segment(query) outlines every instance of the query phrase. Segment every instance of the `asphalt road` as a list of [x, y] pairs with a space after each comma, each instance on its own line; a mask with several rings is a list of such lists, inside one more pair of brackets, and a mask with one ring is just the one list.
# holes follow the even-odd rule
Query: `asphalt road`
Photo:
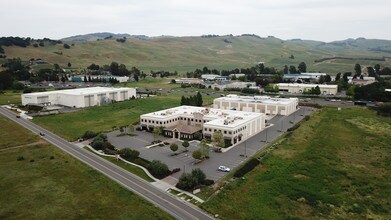
[[41, 132], [45, 134], [42, 138], [86, 164], [110, 178], [126, 188], [134, 192], [170, 214], [177, 219], [213, 219], [213, 218], [194, 205], [187, 203], [168, 193], [155, 187], [144, 180], [115, 165], [104, 159], [88, 151], [77, 147], [71, 143], [49, 131], [25, 119], [20, 118], [16, 118], [15, 113], [0, 106], [0, 114], [1, 114], [28, 129], [34, 133], [38, 134]]

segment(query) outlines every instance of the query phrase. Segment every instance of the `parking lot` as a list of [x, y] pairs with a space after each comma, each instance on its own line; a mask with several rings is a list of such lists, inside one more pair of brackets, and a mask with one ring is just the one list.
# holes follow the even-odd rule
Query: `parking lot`
[[294, 113], [288, 116], [276, 116], [269, 120], [268, 121], [271, 125], [261, 132], [237, 145], [226, 152], [222, 153], [216, 153], [211, 149], [209, 156], [211, 158], [195, 165], [196, 160], [192, 158], [192, 152], [198, 148], [198, 143], [194, 141], [190, 142], [190, 146], [188, 148], [188, 152], [185, 152], [181, 142], [175, 139], [161, 137], [158, 139], [172, 143], [177, 143], [179, 147], [178, 152], [177, 150], [178, 155], [172, 156], [173, 154], [169, 145], [159, 146], [148, 148], [145, 147], [153, 141], [153, 134], [142, 131], [135, 131], [136, 136], [125, 136], [117, 137], [120, 131], [115, 131], [108, 134], [108, 139], [112, 144], [118, 148], [128, 147], [139, 151], [141, 157], [151, 161], [154, 160], [159, 160], [167, 164], [170, 169], [181, 168], [180, 172], [173, 174], [173, 177], [178, 178], [184, 171], [189, 172], [195, 168], [201, 168], [209, 179], [217, 180], [228, 174], [217, 170], [220, 165], [223, 165], [233, 169], [242, 163], [249, 157], [250, 157], [280, 136], [285, 131], [301, 120], [307, 115], [311, 114], [314, 108], [302, 107]]

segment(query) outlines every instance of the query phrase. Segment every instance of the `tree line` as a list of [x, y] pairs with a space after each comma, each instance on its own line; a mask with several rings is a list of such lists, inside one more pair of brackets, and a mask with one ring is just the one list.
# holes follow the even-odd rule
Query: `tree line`
[[202, 96], [199, 91], [196, 95], [188, 97], [182, 96], [181, 99], [180, 105], [199, 106], [202, 106], [203, 103]]

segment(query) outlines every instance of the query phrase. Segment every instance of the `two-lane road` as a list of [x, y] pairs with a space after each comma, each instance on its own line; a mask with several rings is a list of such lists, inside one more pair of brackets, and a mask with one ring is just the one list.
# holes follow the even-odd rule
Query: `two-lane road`
[[136, 193], [167, 212], [177, 219], [213, 219], [213, 218], [194, 205], [185, 202], [164, 191], [157, 188], [135, 175], [90, 152], [77, 147], [71, 143], [49, 131], [25, 119], [15, 117], [17, 116], [11, 111], [0, 106], [0, 114], [1, 114], [37, 134], [44, 133], [43, 138], [47, 141], [103, 174], [115, 181], [124, 187]]

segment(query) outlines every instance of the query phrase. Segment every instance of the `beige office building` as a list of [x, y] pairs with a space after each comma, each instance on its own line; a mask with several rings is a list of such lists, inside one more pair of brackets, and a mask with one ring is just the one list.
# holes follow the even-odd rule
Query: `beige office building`
[[246, 139], [251, 136], [257, 134], [265, 128], [265, 114], [252, 112], [247, 112], [228, 110], [210, 108], [189, 106], [181, 106], [177, 107], [150, 113], [141, 115], [140, 118], [141, 129], [151, 131], [156, 127], [164, 127], [164, 136], [179, 139], [193, 139], [196, 132], [202, 133], [204, 138], [211, 139], [214, 132], [219, 131], [223, 134], [225, 141], [231, 144], [235, 144]]
[[309, 90], [316, 87], [317, 86], [319, 86], [320, 90], [322, 95], [336, 95], [338, 91], [338, 87], [337, 85], [333, 85], [313, 84], [308, 84], [290, 83], [279, 83], [275, 85], [278, 86], [279, 90], [279, 91], [293, 93], [300, 93], [300, 94], [307, 90]]
[[274, 98], [266, 96], [246, 96], [230, 95], [226, 95], [228, 96], [215, 99], [213, 103], [213, 107], [217, 109], [227, 109], [232, 110], [253, 112], [264, 113], [270, 115], [289, 115], [297, 109], [298, 102], [298, 98]]

